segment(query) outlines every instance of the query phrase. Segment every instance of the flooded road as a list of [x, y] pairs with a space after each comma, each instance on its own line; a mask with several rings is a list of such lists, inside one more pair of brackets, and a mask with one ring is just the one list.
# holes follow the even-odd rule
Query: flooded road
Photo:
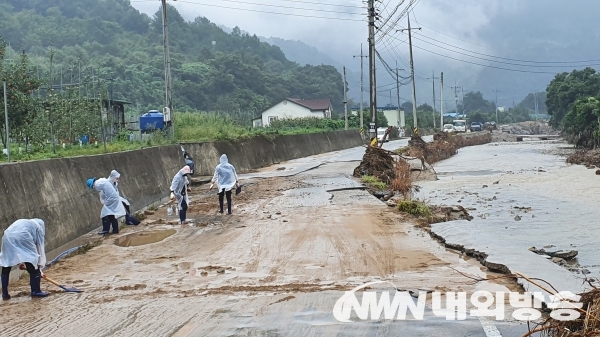
[[564, 158], [550, 153], [567, 144], [556, 142], [520, 142], [516, 143], [496, 143], [460, 149], [458, 155], [435, 165], [439, 180], [419, 183], [423, 190], [416, 196], [438, 205], [463, 205], [475, 218], [471, 221], [457, 221], [433, 225], [431, 230], [451, 243], [489, 254], [488, 261], [505, 265], [513, 272], [520, 272], [529, 276], [545, 279], [561, 290], [577, 293], [582, 289], [584, 274], [570, 272], [541, 255], [528, 251], [531, 246], [548, 250], [578, 250], [577, 262], [591, 273], [586, 276], [598, 278], [600, 270], [600, 256], [597, 252], [600, 230], [599, 215], [600, 193], [600, 180], [593, 171], [581, 166], [567, 166]]
[[[402, 291], [465, 291], [470, 293], [480, 289], [504, 291], [516, 288], [512, 282], [472, 284], [464, 273], [484, 278], [500, 276], [489, 272], [476, 261], [447, 250], [415, 226], [415, 220], [386, 205], [364, 190], [351, 174], [364, 152], [363, 147], [280, 164], [243, 177], [243, 192], [233, 198], [233, 216], [218, 215], [218, 197], [205, 186], [193, 188], [188, 216], [192, 223], [183, 225], [169, 223], [178, 216], [167, 217], [166, 207], [161, 207], [138, 227], [125, 227], [119, 234], [104, 238], [102, 243], [81, 255], [65, 258], [45, 270], [47, 275], [63, 284], [85, 290], [79, 294], [66, 293], [44, 281], [41, 287], [52, 294], [44, 299], [30, 299], [27, 278], [10, 283], [11, 300], [0, 302], [2, 335], [15, 336], [253, 336], [462, 336], [490, 337], [480, 320], [470, 317], [458, 323], [429, 315], [424, 321], [372, 320], [342, 324], [333, 317], [332, 311], [336, 302], [346, 291], [373, 281], [391, 282]], [[509, 321], [494, 323], [504, 337], [521, 336], [526, 330], [526, 325]], [[386, 143], [387, 148], [401, 147], [405, 141]], [[94, 233], [80, 239], [99, 238]]]

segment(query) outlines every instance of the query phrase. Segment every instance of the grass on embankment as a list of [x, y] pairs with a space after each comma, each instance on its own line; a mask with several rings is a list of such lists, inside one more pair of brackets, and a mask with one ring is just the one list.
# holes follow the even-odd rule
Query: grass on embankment
[[419, 217], [431, 217], [433, 214], [429, 206], [423, 202], [411, 200], [403, 200], [398, 202], [397, 206], [399, 211], [403, 212]]
[[[177, 113], [174, 120], [175, 124], [175, 138], [168, 137], [164, 132], [156, 132], [146, 141], [138, 141], [116, 140], [106, 142], [106, 146], [100, 141], [96, 144], [77, 145], [65, 144], [64, 149], [62, 144], [56, 144], [53, 150], [52, 143], [35, 146], [30, 145], [30, 152], [25, 151], [25, 144], [11, 144], [11, 161], [25, 161], [95, 155], [107, 153], [113, 153], [133, 150], [137, 150], [154, 146], [174, 144], [185, 142], [191, 143], [196, 142], [203, 142], [219, 140], [236, 140], [260, 136], [270, 138], [280, 135], [305, 134], [333, 131], [329, 128], [316, 128], [309, 125], [301, 127], [291, 127], [286, 125], [281, 128], [256, 128], [238, 125], [230, 116], [210, 113]], [[7, 156], [0, 153], [0, 162], [7, 162]], [[140, 133], [136, 132], [124, 132], [121, 138], [125, 138], [127, 134]], [[22, 147], [21, 154], [18, 147]]]
[[377, 177], [373, 176], [363, 176], [361, 179], [362, 182], [369, 185], [374, 188], [380, 190], [386, 190], [387, 188], [387, 184], [379, 180]]

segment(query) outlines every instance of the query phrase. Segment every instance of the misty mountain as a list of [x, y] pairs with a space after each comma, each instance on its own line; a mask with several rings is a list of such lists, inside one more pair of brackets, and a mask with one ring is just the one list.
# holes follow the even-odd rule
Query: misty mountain
[[[344, 65], [330, 56], [316, 48], [302, 41], [296, 40], [287, 40], [275, 37], [266, 38], [264, 37], [259, 37], [261, 41], [265, 42], [278, 47], [282, 50], [288, 60], [294, 61], [300, 65], [311, 65], [315, 66], [324, 65], [333, 65], [342, 75]], [[355, 67], [360, 62], [358, 58], [355, 64], [346, 65], [346, 71], [348, 86], [348, 99], [360, 103], [360, 68]], [[364, 85], [368, 89], [368, 73], [365, 72]], [[368, 103], [368, 91], [365, 95], [364, 100]], [[364, 60], [365, 69], [367, 69], [367, 60]]]
[[[164, 60], [162, 44], [163, 24], [160, 10], [150, 17], [133, 8], [128, 0], [27, 0], [2, 0], [0, 4], [0, 34], [14, 49], [8, 52], [14, 56], [19, 49], [30, 56], [31, 65], [48, 82], [51, 78], [55, 85], [62, 82], [62, 74], [69, 74], [69, 83], [75, 78], [96, 76], [105, 79], [110, 78], [111, 91], [115, 96], [131, 102], [141, 110], [160, 109], [164, 104]], [[343, 80], [335, 67], [327, 65], [301, 65], [287, 59], [279, 47], [260, 41], [256, 35], [244, 33], [237, 26], [228, 33], [203, 16], [190, 21], [185, 19], [175, 7], [168, 6], [170, 55], [174, 107], [179, 111], [203, 111], [244, 112], [251, 117], [288, 97], [297, 97], [309, 99], [330, 98], [337, 113], [343, 108]], [[52, 50], [52, 66], [50, 66], [50, 50]]]

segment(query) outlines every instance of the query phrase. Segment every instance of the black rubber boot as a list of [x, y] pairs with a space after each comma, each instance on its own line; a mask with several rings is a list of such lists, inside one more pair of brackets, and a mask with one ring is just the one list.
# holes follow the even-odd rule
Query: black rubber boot
[[8, 300], [12, 297], [8, 294], [9, 274], [3, 274], [1, 275], [2, 295], [2, 299], [4, 300]]
[[38, 269], [36, 274], [30, 274], [30, 278], [31, 296], [34, 297], [44, 297], [48, 296], [48, 293], [42, 292], [41, 289], [41, 275], [39, 271]]

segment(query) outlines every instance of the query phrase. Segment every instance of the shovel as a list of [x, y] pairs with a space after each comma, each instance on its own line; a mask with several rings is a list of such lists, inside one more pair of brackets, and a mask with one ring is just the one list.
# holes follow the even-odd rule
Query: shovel
[[41, 276], [48, 281], [59, 287], [65, 291], [66, 292], [72, 292], [79, 293], [84, 291], [76, 288], [68, 288], [47, 277], [46, 275]]

